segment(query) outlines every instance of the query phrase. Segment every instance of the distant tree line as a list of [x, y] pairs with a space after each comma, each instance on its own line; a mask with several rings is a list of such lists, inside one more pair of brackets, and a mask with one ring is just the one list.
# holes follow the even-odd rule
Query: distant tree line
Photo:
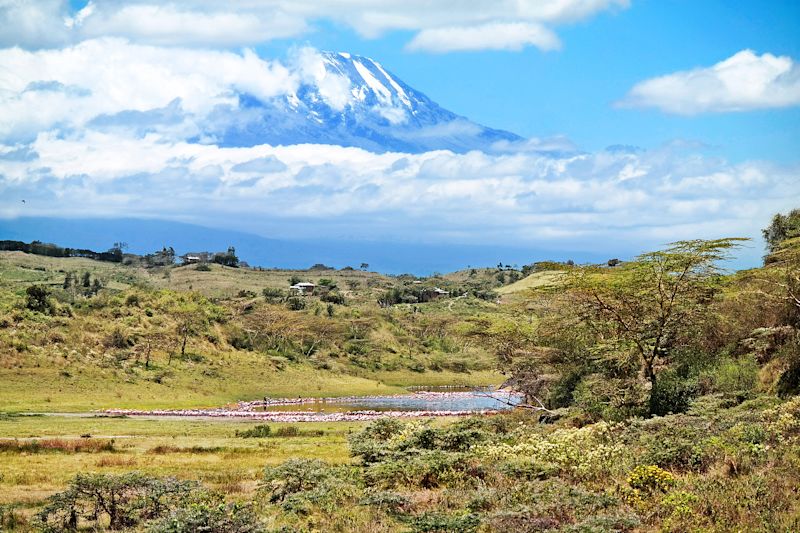
[[103, 252], [96, 252], [92, 250], [75, 248], [63, 247], [54, 244], [35, 241], [27, 243], [21, 241], [3, 240], [0, 243], [0, 251], [19, 251], [32, 254], [54, 257], [80, 257], [109, 262], [122, 262], [123, 258], [123, 253], [122, 248], [119, 243], [107, 251]]

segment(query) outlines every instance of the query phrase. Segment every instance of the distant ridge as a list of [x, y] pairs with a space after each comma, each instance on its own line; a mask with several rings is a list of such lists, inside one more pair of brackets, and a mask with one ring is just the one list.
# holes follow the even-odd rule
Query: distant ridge
[[452, 244], [434, 244], [339, 240], [312, 240], [281, 238], [271, 238], [240, 232], [171, 221], [134, 219], [72, 219], [32, 217], [6, 220], [0, 219], [0, 240], [7, 240], [52, 242], [64, 247], [107, 250], [116, 242], [123, 241], [129, 245], [127, 252], [145, 254], [160, 250], [165, 246], [173, 246], [177, 255], [199, 250], [224, 250], [233, 245], [240, 259], [254, 266], [294, 269], [305, 269], [318, 262], [338, 268], [347, 266], [358, 267], [362, 262], [368, 263], [371, 270], [388, 274], [411, 273], [417, 275], [429, 275], [434, 272], [449, 272], [471, 267], [495, 266], [498, 262], [521, 265], [543, 260], [605, 261], [605, 257], [597, 254], [506, 246], [483, 246]]

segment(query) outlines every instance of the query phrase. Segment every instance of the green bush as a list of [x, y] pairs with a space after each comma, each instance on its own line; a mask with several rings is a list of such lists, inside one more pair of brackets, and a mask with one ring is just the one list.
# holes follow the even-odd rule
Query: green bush
[[286, 294], [283, 290], [277, 288], [267, 287], [262, 290], [262, 294], [266, 301], [270, 303], [276, 303], [281, 301], [285, 298]]
[[235, 433], [236, 436], [242, 438], [263, 438], [270, 437], [272, 433], [270, 426], [266, 425], [258, 425], [254, 427], [246, 430], [240, 431], [237, 430]]
[[291, 297], [286, 299], [286, 307], [291, 310], [296, 311], [302, 310], [306, 308], [306, 303], [304, 299], [299, 297]]
[[44, 285], [32, 285], [26, 288], [26, 294], [25, 307], [34, 312], [54, 314], [54, 305], [50, 300], [50, 291]]
[[265, 468], [261, 489], [269, 495], [270, 501], [281, 501], [293, 494], [315, 489], [333, 475], [333, 469], [326, 463], [316, 459], [292, 459], [280, 465]]
[[725, 360], [714, 369], [712, 376], [714, 390], [732, 396], [742, 395], [750, 392], [756, 387], [759, 368], [758, 364], [753, 356], [749, 355], [736, 359]]
[[448, 514], [432, 512], [428, 512], [411, 518], [408, 522], [411, 529], [414, 533], [434, 532], [439, 533], [466, 533], [476, 531], [480, 525], [480, 519], [478, 515], [473, 513], [461, 514]]
[[650, 414], [660, 416], [685, 412], [689, 407], [690, 402], [697, 394], [696, 378], [692, 377], [681, 376], [678, 371], [670, 369], [659, 374], [656, 385], [651, 391], [650, 410]]
[[254, 512], [251, 504], [233, 503], [226, 503], [219, 497], [211, 498], [207, 497], [180, 507], [172, 511], [168, 516], [157, 521], [150, 526], [149, 533], [193, 533], [197, 532], [220, 533], [259, 533], [266, 530]]
[[36, 516], [44, 531], [75, 530], [80, 520], [100, 525], [102, 518], [107, 518], [110, 529], [115, 530], [136, 526], [146, 520], [162, 517], [200, 487], [196, 482], [180, 481], [170, 478], [157, 478], [134, 472], [118, 475], [92, 474], [78, 474], [70, 483], [67, 489], [48, 498], [44, 507]]

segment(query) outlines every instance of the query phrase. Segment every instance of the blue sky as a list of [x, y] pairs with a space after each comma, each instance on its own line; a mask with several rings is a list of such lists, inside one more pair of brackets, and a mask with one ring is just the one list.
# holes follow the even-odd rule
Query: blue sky
[[[497, 1], [353, 0], [282, 0], [223, 3], [210, 0], [0, 1], [0, 187], [0, 217], [10, 219], [23, 216], [160, 218], [258, 234], [262, 236], [517, 246], [631, 254], [682, 238], [740, 235], [756, 237], [774, 212], [800, 207], [800, 3], [792, 1], [577, 0]], [[445, 152], [378, 154], [351, 148], [306, 145], [226, 147], [207, 134], [221, 105], [236, 118], [247, 111], [235, 95], [247, 92], [265, 100], [287, 98], [309, 84], [339, 102], [348, 101], [347, 80], [318, 77], [323, 60], [317, 50], [345, 51], [374, 58], [398, 78], [451, 111], [484, 125], [517, 133], [531, 141], [469, 155]], [[278, 170], [243, 177], [237, 170], [267, 159]], [[156, 125], [143, 131], [141, 116]], [[97, 125], [112, 116], [114, 127]], [[541, 150], [556, 144], [559, 152]]]
[[[655, 110], [616, 109], [614, 105], [637, 81], [675, 71], [711, 65], [745, 49], [800, 58], [800, 3], [792, 0], [727, 2], [716, 0], [634, 0], [628, 8], [606, 11], [588, 20], [560, 27], [563, 49], [544, 52], [532, 46], [519, 51], [456, 52], [444, 54], [406, 51], [405, 47], [414, 32], [397, 31], [376, 39], [363, 39], [352, 29], [324, 21], [316, 23], [317, 30], [298, 40], [323, 50], [346, 51], [376, 58], [399, 77], [452, 110], [479, 122], [530, 137], [565, 135], [587, 150], [598, 150], [617, 143], [651, 148], [673, 139], [697, 140], [709, 145], [715, 153], [737, 160], [760, 158], [793, 162], [800, 151], [800, 108], [735, 113], [707, 114], [689, 117], [669, 115]], [[286, 39], [257, 47], [265, 55], [280, 56], [299, 43], [297, 39]]]

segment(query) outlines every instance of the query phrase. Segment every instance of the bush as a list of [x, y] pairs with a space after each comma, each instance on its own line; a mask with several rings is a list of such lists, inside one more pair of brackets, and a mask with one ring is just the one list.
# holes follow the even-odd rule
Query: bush
[[47, 313], [52, 311], [53, 307], [49, 299], [50, 292], [44, 285], [32, 285], [26, 288], [26, 294], [25, 307], [33, 312]]
[[649, 465], [645, 466], [638, 466], [628, 475], [627, 482], [630, 487], [636, 490], [648, 492], [666, 492], [676, 484], [675, 477], [669, 472], [654, 465]]
[[759, 367], [753, 356], [745, 356], [737, 360], [728, 360], [721, 363], [714, 371], [712, 376], [715, 391], [734, 396], [751, 392], [756, 386]]
[[429, 532], [446, 533], [444, 532], [465, 533], [476, 531], [480, 524], [480, 519], [478, 515], [472, 513], [459, 515], [451, 515], [439, 513], [423, 513], [423, 514], [412, 518], [409, 522], [412, 531], [416, 533]]
[[193, 533], [197, 532], [220, 533], [258, 533], [266, 530], [253, 511], [252, 505], [239, 503], [226, 503], [219, 497], [205, 497], [199, 501], [193, 502], [173, 510], [168, 516], [154, 523], [149, 529], [149, 533]]
[[650, 410], [652, 415], [663, 416], [669, 414], [683, 413], [688, 410], [691, 399], [695, 397], [697, 393], [696, 379], [689, 377], [684, 377], [674, 370], [668, 370], [659, 374], [656, 385], [651, 391]]
[[166, 478], [154, 478], [135, 472], [119, 475], [91, 474], [79, 474], [71, 481], [67, 490], [49, 497], [43, 509], [38, 513], [37, 518], [45, 531], [60, 531], [76, 529], [79, 519], [99, 525], [102, 518], [107, 516], [110, 529], [115, 530], [132, 527], [146, 520], [162, 517], [199, 487], [197, 483]]
[[345, 299], [343, 295], [337, 291], [332, 291], [325, 294], [323, 294], [320, 299], [325, 302], [340, 305], [345, 305]]
[[283, 427], [278, 427], [274, 434], [277, 437], [294, 437], [300, 435], [300, 429], [296, 426], [281, 426]]
[[280, 289], [268, 287], [262, 290], [262, 294], [267, 302], [271, 303], [275, 303], [279, 302], [285, 298], [285, 292]]
[[299, 297], [291, 297], [286, 300], [286, 307], [291, 310], [296, 311], [302, 310], [306, 308], [306, 304], [305, 300]]
[[258, 425], [254, 427], [246, 430], [240, 431], [237, 430], [235, 433], [236, 436], [242, 438], [266, 438], [271, 436], [272, 432], [270, 426], [266, 425]]
[[711, 460], [710, 453], [704, 443], [704, 434], [688, 426], [680, 427], [680, 420], [675, 423], [666, 425], [663, 430], [644, 436], [645, 450], [641, 457], [643, 462], [665, 468], [673, 468], [681, 470], [704, 471]]
[[12, 531], [18, 528], [25, 528], [27, 531], [28, 522], [27, 518], [14, 507], [16, 506], [8, 505], [0, 505], [0, 531]]
[[293, 494], [314, 489], [320, 485], [332, 475], [331, 467], [325, 462], [315, 459], [292, 459], [278, 466], [265, 468], [261, 489], [268, 493], [272, 502], [281, 501]]

